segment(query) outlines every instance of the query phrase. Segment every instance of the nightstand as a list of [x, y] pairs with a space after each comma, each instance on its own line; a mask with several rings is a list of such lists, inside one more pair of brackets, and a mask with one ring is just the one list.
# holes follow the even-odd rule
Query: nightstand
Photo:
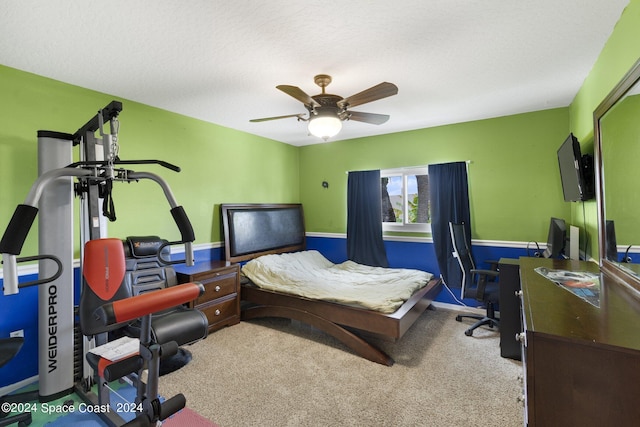
[[240, 292], [239, 281], [240, 273], [239, 264], [233, 264], [223, 261], [212, 260], [198, 263], [190, 267], [182, 265], [175, 267], [178, 283], [201, 282], [205, 288], [204, 294], [188, 304], [190, 307], [198, 309], [206, 315], [209, 325], [209, 333], [218, 330], [226, 326], [230, 326], [240, 322]]

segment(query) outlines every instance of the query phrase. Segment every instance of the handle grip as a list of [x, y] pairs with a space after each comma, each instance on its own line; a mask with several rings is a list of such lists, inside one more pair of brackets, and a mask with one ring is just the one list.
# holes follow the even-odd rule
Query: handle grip
[[33, 223], [38, 212], [38, 208], [25, 204], [21, 204], [17, 206], [0, 242], [0, 253], [18, 255], [21, 251], [24, 243]]
[[[158, 405], [158, 414], [152, 414], [151, 416], [145, 412], [139, 415], [132, 420], [124, 424], [122, 427], [147, 427], [152, 425], [151, 419], [152, 417], [154, 420], [153, 425], [156, 425], [156, 419], [162, 421], [181, 410], [186, 406], [186, 397], [181, 393], [180, 393]], [[154, 401], [152, 406], [156, 408], [156, 401]]]
[[195, 239], [195, 234], [189, 219], [186, 214], [185, 209], [181, 206], [177, 206], [171, 209], [171, 213], [180, 231], [183, 242], [193, 242]]
[[161, 358], [164, 359], [171, 357], [178, 353], [179, 349], [179, 347], [176, 341], [170, 341], [166, 343], [161, 345], [160, 354]]
[[180, 393], [163, 402], [160, 406], [159, 417], [161, 421], [166, 419], [177, 412], [184, 408], [186, 404], [186, 397]]
[[114, 381], [121, 378], [138, 371], [142, 366], [143, 362], [140, 357], [129, 357], [124, 359], [110, 364], [103, 369], [103, 375], [106, 381], [109, 382]]
[[[59, 258], [58, 258], [53, 255], [41, 255], [17, 258], [12, 254], [8, 254], [2, 253], [2, 261], [4, 265], [4, 276], [3, 280], [4, 286], [4, 294], [7, 295], [17, 294], [19, 288], [21, 288], [49, 283], [59, 278], [63, 271], [63, 265]], [[54, 261], [57, 266], [57, 271], [51, 276], [47, 278], [43, 278], [28, 282], [19, 283], [19, 279], [17, 271], [17, 263], [40, 260], [43, 260], [48, 259]]]
[[181, 234], [181, 242], [176, 243], [185, 243], [185, 259], [179, 261], [169, 262], [173, 264], [185, 262], [187, 266], [194, 266], [194, 254], [192, 242], [195, 240], [195, 234], [191, 223], [183, 207], [181, 206], [177, 206], [171, 209], [171, 213], [177, 226]]

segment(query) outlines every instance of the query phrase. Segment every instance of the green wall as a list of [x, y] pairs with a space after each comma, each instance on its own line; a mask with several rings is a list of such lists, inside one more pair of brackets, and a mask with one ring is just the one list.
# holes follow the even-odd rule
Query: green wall
[[629, 4], [625, 9], [612, 34], [606, 43], [597, 60], [571, 105], [570, 110], [571, 129], [579, 139], [593, 140], [593, 112], [606, 96], [640, 57], [640, 0], [630, 0]]
[[[424, 165], [456, 161], [471, 161], [468, 167], [473, 238], [487, 240], [528, 241], [546, 241], [549, 217], [553, 216], [569, 219], [570, 207], [563, 199], [556, 154], [557, 149], [568, 134], [568, 109], [562, 108], [366, 138], [300, 147], [300, 180], [301, 200], [304, 205], [308, 230], [316, 232], [346, 233], [346, 197], [347, 171]], [[329, 181], [329, 189], [324, 189], [321, 185], [323, 180]]]
[[[612, 34], [607, 41], [593, 67], [569, 108], [571, 131], [586, 145], [593, 147], [593, 112], [607, 95], [640, 57], [640, 4], [640, 0], [630, 0], [629, 4], [625, 9]], [[591, 254], [594, 258], [598, 258], [597, 241], [598, 230], [597, 217], [597, 207], [595, 202], [586, 203], [584, 212], [574, 207], [572, 214], [572, 218], [581, 218], [584, 214], [587, 231], [593, 242]]]
[[[298, 148], [292, 146], [97, 92], [88, 90], [6, 67], [0, 65], [0, 230], [4, 230], [17, 204], [22, 203], [37, 175], [37, 130], [49, 130], [73, 133], [115, 98], [123, 102], [123, 110], [119, 117], [120, 125], [119, 139], [121, 159], [161, 159], [180, 166], [183, 171], [176, 173], [158, 166], [134, 166], [130, 169], [157, 173], [168, 182], [179, 204], [183, 205], [194, 227], [197, 243], [220, 242], [219, 204], [226, 202], [297, 202], [299, 193], [298, 180]], [[178, 240], [180, 236], [170, 214], [170, 208], [159, 186], [152, 181], [144, 180], [133, 184], [116, 183], [113, 194], [118, 220], [108, 225], [109, 236], [120, 237], [138, 234], [157, 234], [170, 240]], [[37, 252], [37, 220], [23, 250], [23, 255]]]

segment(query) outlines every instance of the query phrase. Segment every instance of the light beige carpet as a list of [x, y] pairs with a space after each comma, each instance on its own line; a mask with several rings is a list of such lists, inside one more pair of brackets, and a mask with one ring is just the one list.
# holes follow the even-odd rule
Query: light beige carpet
[[160, 379], [160, 392], [167, 397], [179, 392], [185, 393], [188, 407], [223, 427], [258, 426], [466, 426], [490, 425], [503, 427], [522, 426], [523, 408], [516, 398], [523, 391], [517, 377], [522, 373], [522, 363], [500, 357], [499, 334], [494, 330], [477, 330], [473, 337], [466, 337], [463, 332], [469, 324], [454, 321], [456, 313], [442, 309], [426, 311], [398, 343], [376, 342], [397, 361], [392, 367], [381, 366], [358, 357], [336, 340], [303, 324], [282, 319], [268, 319], [246, 322], [215, 332], [205, 340], [188, 347], [194, 359], [185, 367]]

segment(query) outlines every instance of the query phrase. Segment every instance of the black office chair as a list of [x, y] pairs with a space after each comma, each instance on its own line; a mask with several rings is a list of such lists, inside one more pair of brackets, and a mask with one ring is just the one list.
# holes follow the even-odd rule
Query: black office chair
[[486, 316], [467, 314], [455, 316], [457, 321], [462, 321], [463, 318], [469, 318], [477, 320], [474, 324], [465, 331], [465, 335], [472, 336], [474, 330], [481, 326], [485, 325], [491, 328], [495, 327], [499, 327], [499, 320], [495, 315], [495, 306], [499, 301], [499, 274], [496, 261], [487, 261], [491, 266], [491, 270], [476, 269], [476, 267], [469, 248], [464, 223], [458, 224], [450, 222], [449, 225], [454, 257], [458, 259], [462, 274], [461, 289], [461, 298], [473, 298], [483, 303], [486, 308]]
[[[25, 341], [23, 337], [0, 338], [0, 367], [2, 367], [17, 355]], [[13, 424], [17, 424], [21, 427], [30, 425], [32, 421], [32, 417], [30, 412], [18, 413], [11, 416], [9, 412], [5, 412], [4, 405], [2, 405], [2, 409], [0, 412], [0, 426], [8, 426]], [[5, 396], [0, 399], [1, 403], [15, 403], [24, 402], [26, 400], [32, 400], [32, 396], [26, 398], [22, 395], [10, 396]]]
[[[137, 295], [174, 286], [178, 284], [176, 273], [172, 266], [164, 264], [162, 260], [169, 261], [170, 251], [167, 241], [156, 236], [129, 236], [123, 241], [126, 265], [125, 281], [131, 295]], [[178, 353], [170, 358], [164, 358], [161, 362], [160, 374], [163, 375], [179, 368], [191, 360], [191, 354], [184, 346], [206, 338], [208, 334], [208, 320], [205, 314], [198, 310], [181, 305], [153, 314], [151, 321], [152, 337], [158, 343], [176, 342], [179, 346]], [[139, 336], [140, 321], [129, 323], [126, 329], [126, 333], [131, 336]]]

